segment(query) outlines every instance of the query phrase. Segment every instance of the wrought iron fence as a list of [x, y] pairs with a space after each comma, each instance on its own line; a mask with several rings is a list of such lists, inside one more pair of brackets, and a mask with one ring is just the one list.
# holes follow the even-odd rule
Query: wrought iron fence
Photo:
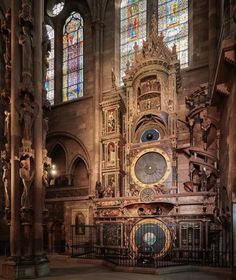
[[121, 223], [107, 222], [95, 225], [72, 225], [71, 229], [72, 239], [72, 243], [71, 247], [72, 257], [92, 259], [103, 259], [119, 266], [142, 267], [151, 267], [155, 268], [190, 264], [220, 267], [226, 267], [230, 266], [230, 256], [228, 250], [221, 248], [222, 240], [216, 236], [219, 234], [215, 231], [214, 238], [211, 238], [212, 233], [209, 233], [207, 238], [205, 238], [205, 229], [195, 224], [168, 226], [160, 221], [153, 222], [154, 219], [145, 219], [133, 226], [125, 225]]

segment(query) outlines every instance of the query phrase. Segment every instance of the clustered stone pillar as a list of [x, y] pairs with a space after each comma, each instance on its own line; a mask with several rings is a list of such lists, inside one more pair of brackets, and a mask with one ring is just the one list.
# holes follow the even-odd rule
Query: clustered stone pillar
[[10, 187], [11, 187], [10, 181], [11, 177], [10, 154], [11, 139], [10, 138], [11, 133], [10, 129], [11, 129], [10, 123], [11, 123], [10, 105], [11, 83], [11, 8], [5, 13], [5, 19], [1, 25], [1, 33], [5, 43], [3, 67], [4, 71], [4, 77], [1, 83], [1, 97], [5, 119], [4, 124], [4, 139], [5, 149], [1, 153], [1, 157], [3, 172], [2, 181], [4, 186], [5, 206], [5, 212], [6, 218], [10, 226], [10, 209], [11, 205], [10, 201], [11, 193]]
[[[43, 225], [44, 199], [44, 166], [47, 159], [45, 148], [43, 130], [43, 105], [42, 98], [44, 90], [43, 81], [42, 49], [43, 25], [43, 0], [31, 1], [33, 0], [25, 0], [19, 1], [11, 0], [11, 17], [9, 21], [8, 26], [10, 36], [9, 41], [5, 40], [6, 44], [6, 49], [5, 53], [6, 61], [11, 54], [11, 62], [10, 68], [5, 67], [5, 94], [9, 99], [9, 109], [5, 113], [5, 128], [6, 150], [1, 153], [5, 170], [8, 162], [8, 171], [11, 170], [11, 173], [5, 173], [5, 180], [11, 187], [11, 191], [5, 195], [5, 199], [9, 208], [8, 215], [10, 227], [10, 252], [11, 256], [3, 265], [3, 277], [9, 279], [29, 278], [46, 275], [49, 271], [47, 259], [43, 252]], [[11, 69], [10, 83], [10, 88], [7, 92], [9, 81], [9, 76], [8, 69]], [[9, 154], [10, 160], [6, 161], [6, 154]], [[7, 47], [11, 46], [11, 53]]]
[[[95, 145], [94, 152], [94, 168], [95, 172], [94, 172], [92, 180], [91, 185], [94, 186], [96, 181], [100, 181], [100, 145], [99, 141], [100, 137], [99, 130], [100, 132], [100, 110], [99, 105], [101, 101], [101, 91], [102, 85], [101, 87], [102, 80], [101, 73], [100, 69], [102, 68], [102, 57], [101, 59], [103, 47], [102, 42], [104, 24], [102, 21], [99, 0], [95, 2], [96, 8], [97, 13], [94, 15], [93, 22], [93, 36], [95, 44], [94, 47], [94, 87], [96, 94], [94, 100], [95, 121], [94, 130], [94, 141]], [[91, 192], [95, 192], [94, 188]]]

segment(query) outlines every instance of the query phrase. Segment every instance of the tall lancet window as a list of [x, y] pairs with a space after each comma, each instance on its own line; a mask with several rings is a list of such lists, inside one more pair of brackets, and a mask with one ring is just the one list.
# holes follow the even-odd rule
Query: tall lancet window
[[83, 20], [80, 14], [73, 11], [67, 19], [63, 28], [63, 102], [73, 100], [83, 96]]
[[47, 32], [51, 45], [51, 51], [49, 52], [48, 63], [47, 73], [46, 75], [45, 88], [47, 92], [47, 98], [50, 102], [52, 106], [54, 103], [54, 30], [50, 25], [46, 25], [46, 28]]
[[158, 0], [158, 29], [159, 33], [162, 32], [169, 47], [171, 47], [176, 43], [177, 55], [180, 60], [181, 68], [188, 67], [188, 0]]
[[132, 62], [134, 51], [134, 46], [136, 42], [141, 47], [144, 39], [146, 39], [146, 24], [147, 20], [146, 5], [147, 5], [146, 0], [122, 0], [121, 5], [121, 13], [120, 20], [121, 18], [120, 28], [121, 32], [120, 37], [120, 78], [124, 77], [124, 73], [128, 61]]

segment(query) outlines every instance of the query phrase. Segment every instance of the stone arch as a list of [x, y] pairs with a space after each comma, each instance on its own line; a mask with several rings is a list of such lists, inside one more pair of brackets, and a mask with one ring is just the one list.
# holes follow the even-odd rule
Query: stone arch
[[139, 142], [141, 136], [144, 131], [151, 128], [157, 129], [160, 132], [161, 138], [164, 138], [167, 133], [167, 116], [161, 115], [162, 114], [164, 114], [164, 112], [162, 112], [159, 114], [145, 114], [145, 113], [138, 116], [133, 122], [132, 139], [135, 139], [135, 142]]
[[71, 165], [70, 173], [72, 178], [72, 185], [79, 188], [88, 187], [90, 182], [90, 173], [88, 167], [88, 165], [83, 157], [79, 156], [77, 156], [74, 160]]
[[58, 142], [56, 142], [53, 147], [49, 153], [49, 157], [50, 156], [52, 160], [52, 164], [55, 164], [57, 172], [57, 173], [53, 179], [53, 182], [50, 184], [57, 186], [67, 185], [68, 184], [68, 180], [66, 179], [67, 171], [67, 153], [66, 149], [63, 144], [64, 143]]
[[80, 139], [75, 136], [71, 134], [66, 132], [61, 132], [60, 131], [49, 134], [47, 138], [47, 147], [49, 151], [49, 156], [51, 156], [51, 153], [56, 144], [59, 143], [63, 146], [67, 156], [66, 159], [66, 176], [68, 183], [68, 185], [73, 185], [73, 172], [75, 167], [78, 162], [77, 160], [80, 159], [84, 164], [84, 171], [86, 168], [86, 172], [88, 175], [89, 179], [87, 183], [87, 187], [88, 187], [90, 183], [91, 163], [89, 154], [87, 149], [84, 144]]

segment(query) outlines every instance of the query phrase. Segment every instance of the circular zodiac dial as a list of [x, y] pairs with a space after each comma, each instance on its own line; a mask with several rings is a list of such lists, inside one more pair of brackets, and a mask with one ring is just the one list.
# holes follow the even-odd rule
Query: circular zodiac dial
[[155, 183], [161, 179], [165, 174], [166, 173], [167, 165], [165, 158], [160, 154], [155, 152], [147, 152], [138, 159], [135, 165], [135, 174], [139, 181], [145, 184], [151, 184]]

